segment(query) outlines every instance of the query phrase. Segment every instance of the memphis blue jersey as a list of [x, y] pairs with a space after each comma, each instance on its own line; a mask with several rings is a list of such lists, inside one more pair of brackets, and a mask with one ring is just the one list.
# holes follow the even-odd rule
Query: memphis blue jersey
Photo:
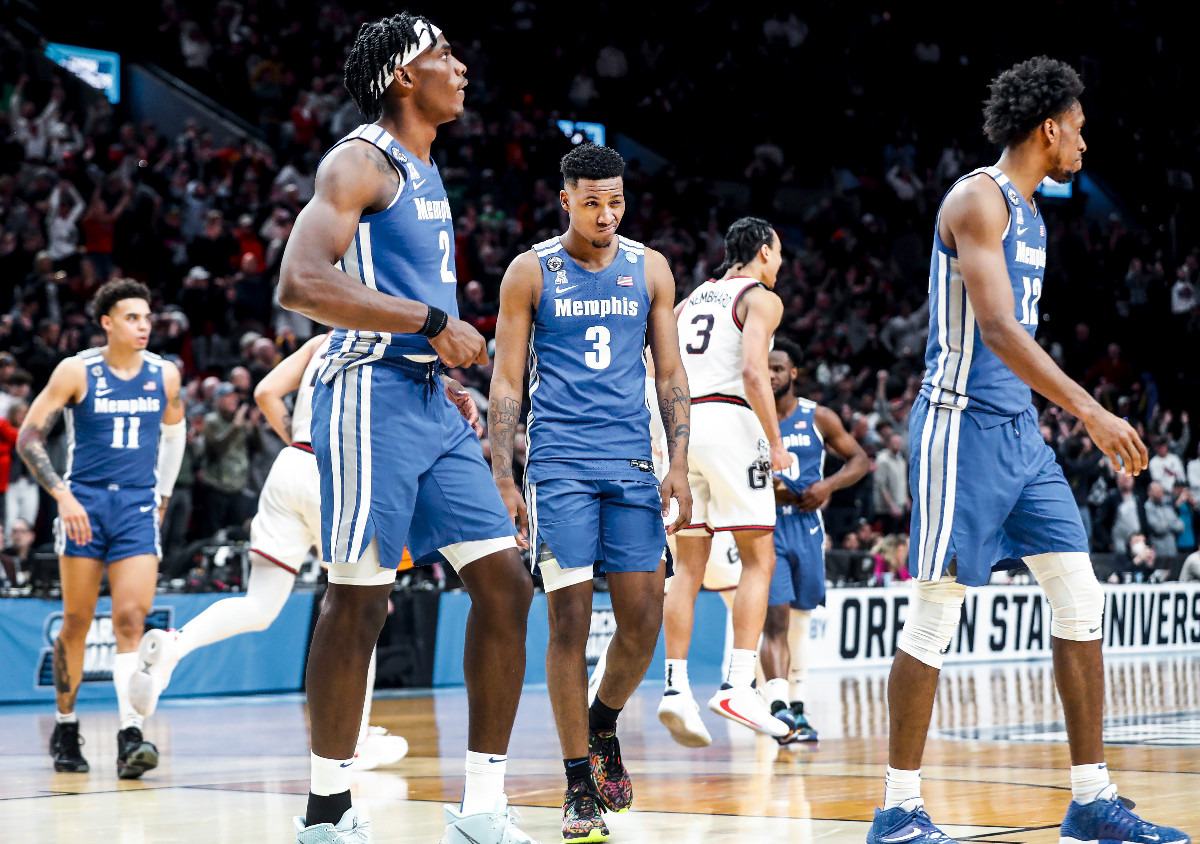
[[598, 272], [585, 271], [567, 254], [557, 236], [534, 246], [542, 271], [542, 291], [531, 330], [529, 359], [531, 408], [528, 419], [528, 479], [533, 483], [554, 478], [642, 481], [655, 484], [649, 431], [650, 415], [645, 396], [646, 365], [643, 356], [650, 300], [645, 277], [645, 247], [620, 236], [616, 256], [608, 267]]
[[[934, 246], [931, 262], [929, 289], [929, 332], [922, 392], [932, 405], [950, 406], [1003, 416], [1015, 416], [1031, 405], [1030, 388], [983, 343], [964, 285], [956, 251], [949, 249], [941, 239], [935, 223]], [[1036, 332], [1046, 260], [1046, 228], [1037, 208], [1028, 204], [999, 169], [990, 166], [966, 175], [963, 179], [982, 173], [995, 180], [1007, 203], [1010, 217], [1002, 242], [1015, 303], [1015, 317], [1032, 337]]]
[[[351, 132], [334, 147], [356, 138], [369, 142], [384, 152], [400, 174], [400, 185], [390, 205], [385, 210], [361, 216], [354, 239], [337, 266], [365, 286], [392, 296], [411, 299], [439, 308], [453, 317], [458, 316], [454, 237], [450, 204], [436, 164], [426, 164], [399, 144], [386, 130], [375, 124], [366, 124]], [[400, 355], [435, 354], [429, 340], [422, 335], [339, 329], [333, 333], [321, 377], [328, 384], [339, 369], [364, 363], [385, 362]]]
[[[785, 447], [794, 456], [787, 470], [775, 473], [783, 482], [787, 489], [798, 496], [810, 485], [822, 480], [825, 460], [825, 448], [823, 439], [816, 425], [817, 403], [804, 399], [799, 399], [798, 405], [791, 415], [780, 422], [780, 429]], [[789, 513], [794, 509], [790, 506], [777, 508], [782, 513]]]
[[86, 393], [79, 403], [65, 409], [68, 438], [68, 457], [65, 479], [73, 488], [80, 484], [93, 487], [152, 488], [157, 480], [156, 463], [160, 429], [166, 398], [162, 360], [158, 355], [142, 352], [143, 366], [135, 377], [124, 381], [112, 373], [99, 349], [92, 349], [80, 354], [86, 373]]

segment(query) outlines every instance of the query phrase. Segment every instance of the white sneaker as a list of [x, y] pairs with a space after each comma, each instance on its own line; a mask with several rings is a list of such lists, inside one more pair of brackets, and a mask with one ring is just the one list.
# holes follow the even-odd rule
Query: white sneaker
[[447, 826], [439, 844], [539, 844], [535, 840], [518, 828], [519, 816], [515, 809], [509, 808], [506, 795], [501, 794], [494, 811], [467, 815], [462, 814], [452, 806], [445, 805], [444, 810]]
[[390, 734], [384, 727], [370, 726], [366, 739], [356, 747], [353, 766], [354, 770], [364, 771], [394, 764], [405, 757], [410, 746], [404, 737]]
[[758, 732], [778, 738], [786, 736], [790, 731], [788, 726], [772, 714], [767, 703], [753, 686], [732, 687], [726, 682], [708, 703], [709, 709], [717, 714], [748, 727]]
[[712, 739], [701, 718], [699, 707], [690, 693], [677, 692], [664, 694], [657, 711], [659, 720], [669, 731], [674, 741], [686, 747], [703, 747], [711, 744]]
[[147, 718], [155, 711], [159, 697], [168, 685], [173, 671], [182, 657], [178, 645], [178, 631], [153, 629], [144, 633], [138, 649], [139, 670], [132, 675], [129, 684], [130, 703], [139, 714]]
[[368, 833], [370, 821], [359, 821], [357, 808], [351, 807], [342, 817], [336, 826], [326, 823], [306, 826], [304, 817], [293, 817], [296, 834], [296, 844], [369, 844], [370, 838]]
[[600, 656], [590, 675], [588, 685], [588, 703], [589, 707], [594, 703], [606, 669], [607, 647]]

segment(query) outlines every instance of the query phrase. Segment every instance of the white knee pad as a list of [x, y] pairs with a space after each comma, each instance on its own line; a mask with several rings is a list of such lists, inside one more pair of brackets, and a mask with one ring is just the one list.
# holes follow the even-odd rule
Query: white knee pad
[[1104, 591], [1096, 578], [1089, 554], [1082, 552], [1058, 552], [1025, 557], [1024, 561], [1043, 589], [1052, 609], [1051, 636], [1071, 641], [1093, 641], [1103, 638]]
[[913, 595], [897, 647], [914, 658], [936, 669], [942, 668], [944, 656], [949, 647], [957, 628], [967, 587], [950, 579], [944, 578], [937, 581], [914, 581]]

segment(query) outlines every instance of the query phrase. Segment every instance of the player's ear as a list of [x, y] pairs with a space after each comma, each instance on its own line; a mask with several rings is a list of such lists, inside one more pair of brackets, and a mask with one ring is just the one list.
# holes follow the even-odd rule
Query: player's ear
[[1047, 140], [1050, 144], [1054, 144], [1057, 140], [1058, 134], [1058, 126], [1053, 118], [1047, 118], [1042, 125], [1042, 130]]
[[413, 87], [413, 79], [407, 67], [408, 66], [398, 66], [394, 72], [394, 84], [399, 84], [408, 93]]
[[563, 210], [569, 212], [569, 196], [566, 190], [562, 189], [560, 192], [560, 203]]

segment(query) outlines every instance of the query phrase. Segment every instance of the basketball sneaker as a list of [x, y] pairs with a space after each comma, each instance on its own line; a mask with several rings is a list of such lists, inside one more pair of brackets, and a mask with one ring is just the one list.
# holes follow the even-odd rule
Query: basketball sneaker
[[409, 748], [408, 743], [404, 737], [390, 734], [385, 728], [378, 726], [370, 726], [365, 740], [356, 746], [353, 766], [355, 770], [363, 771], [394, 764], [405, 757]]
[[619, 741], [614, 730], [599, 732], [589, 732], [589, 762], [592, 780], [598, 798], [606, 810], [617, 813], [625, 812], [630, 808], [632, 801], [632, 785], [627, 771], [622, 762]]
[[136, 727], [121, 729], [117, 735], [118, 752], [117, 763], [118, 777], [122, 779], [137, 779], [144, 773], [157, 767], [159, 759], [158, 751], [155, 745], [145, 740], [140, 729]]
[[507, 796], [502, 794], [496, 804], [495, 811], [465, 815], [448, 805], [443, 807], [447, 826], [439, 844], [539, 844], [517, 826], [520, 817], [516, 810], [508, 806]]
[[659, 720], [669, 731], [674, 741], [686, 747], [703, 747], [712, 744], [712, 739], [700, 716], [699, 706], [690, 693], [685, 693], [670, 689], [664, 694], [657, 711]]
[[49, 750], [54, 760], [54, 768], [56, 772], [87, 773], [90, 769], [87, 761], [82, 755], [80, 750], [83, 740], [79, 733], [79, 723], [57, 723], [50, 739]]
[[568, 787], [563, 805], [562, 842], [603, 842], [609, 839], [610, 833], [602, 817], [604, 809], [598, 796], [589, 782], [584, 781], [574, 783]]
[[1077, 844], [1081, 842], [1104, 842], [1110, 844], [1117, 842], [1133, 842], [1137, 844], [1188, 844], [1190, 837], [1180, 830], [1147, 822], [1135, 815], [1116, 794], [1116, 785], [1110, 785], [1096, 800], [1084, 806], [1072, 800], [1060, 828], [1060, 844]]
[[919, 798], [914, 798], [906, 801], [900, 806], [885, 810], [876, 809], [873, 822], [866, 838], [867, 844], [956, 844], [956, 842], [934, 825]]
[[370, 837], [368, 833], [370, 821], [359, 821], [357, 808], [353, 807], [346, 811], [336, 825], [325, 823], [306, 826], [304, 817], [294, 817], [293, 821], [296, 833], [296, 844], [368, 844]]
[[152, 629], [145, 633], [139, 645], [138, 654], [139, 670], [130, 678], [129, 689], [130, 703], [136, 711], [144, 717], [149, 717], [155, 711], [159, 697], [169, 683], [173, 671], [182, 657], [178, 644], [179, 631]]
[[804, 714], [804, 706], [802, 702], [793, 702], [790, 707], [777, 701], [770, 706], [776, 717], [789, 727], [789, 732], [786, 736], [776, 739], [780, 746], [786, 747], [818, 741], [818, 733], [807, 720]]
[[741, 724], [761, 733], [777, 738], [785, 737], [790, 731], [789, 726], [773, 715], [767, 703], [753, 686], [744, 686], [734, 687], [727, 683], [723, 683], [720, 689], [708, 702], [709, 709], [717, 714]]

